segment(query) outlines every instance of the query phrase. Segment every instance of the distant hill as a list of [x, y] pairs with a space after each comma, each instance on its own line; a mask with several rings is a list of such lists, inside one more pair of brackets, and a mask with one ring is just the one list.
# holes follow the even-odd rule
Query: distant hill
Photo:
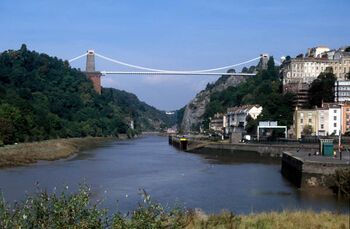
[[[70, 67], [68, 62], [29, 50], [23, 44], [19, 51], [10, 50], [0, 53], [0, 140], [7, 144], [15, 142], [34, 141], [57, 138], [93, 136], [116, 136], [120, 133], [126, 133], [132, 135], [136, 132], [147, 130], [159, 130], [175, 123], [174, 118], [141, 101], [133, 94], [115, 89], [103, 88], [100, 96], [93, 89], [92, 83], [78, 70]], [[130, 120], [134, 121], [135, 130], [130, 129]]]

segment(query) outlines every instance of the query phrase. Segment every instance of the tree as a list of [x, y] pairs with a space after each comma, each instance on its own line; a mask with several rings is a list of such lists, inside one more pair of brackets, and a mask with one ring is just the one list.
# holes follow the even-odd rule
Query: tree
[[0, 119], [0, 141], [1, 141], [5, 144], [10, 144], [14, 143], [14, 129], [11, 121], [7, 119], [1, 118]]
[[255, 133], [257, 129], [258, 123], [258, 119], [254, 119], [248, 114], [246, 118], [247, 123], [245, 129], [248, 133]]
[[250, 66], [248, 70], [248, 73], [254, 73], [252, 72], [256, 71], [256, 66]]
[[309, 106], [312, 107], [317, 106], [321, 106], [322, 102], [322, 101], [327, 102], [334, 102], [334, 86], [336, 79], [335, 75], [333, 73], [329, 72], [324, 72], [319, 75], [317, 79], [312, 82], [309, 91]]
[[347, 80], [350, 80], [350, 72], [348, 72], [345, 77], [346, 77]]
[[248, 68], [247, 67], [243, 67], [242, 69], [242, 73], [248, 73]]
[[311, 135], [313, 133], [313, 129], [311, 125], [306, 125], [303, 127], [302, 134], [305, 135]]
[[94, 90], [91, 82], [83, 73], [76, 69], [72, 69], [67, 61], [63, 61], [57, 58], [31, 51], [23, 44], [19, 50], [12, 50], [1, 52], [0, 59], [0, 140], [6, 143], [41, 140], [62, 137], [103, 136], [118, 135], [118, 133], [126, 133], [128, 129], [126, 122], [127, 117], [135, 121], [135, 129], [159, 129], [160, 124], [171, 126], [175, 124], [175, 118], [171, 118], [163, 112], [142, 102], [133, 94], [118, 90], [102, 88], [102, 94], [98, 95]]
[[270, 56], [268, 61], [267, 64], [267, 70], [269, 70], [270, 71], [275, 70], [275, 65], [273, 56]]

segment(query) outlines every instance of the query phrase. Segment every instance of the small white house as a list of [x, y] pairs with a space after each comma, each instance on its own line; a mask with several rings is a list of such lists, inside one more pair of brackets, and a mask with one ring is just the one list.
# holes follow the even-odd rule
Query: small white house
[[225, 130], [227, 134], [234, 132], [243, 132], [247, 124], [246, 120], [248, 115], [250, 115], [252, 119], [256, 119], [261, 113], [263, 108], [259, 105], [245, 105], [243, 106], [235, 107], [231, 107], [227, 109], [226, 117], [227, 123]]

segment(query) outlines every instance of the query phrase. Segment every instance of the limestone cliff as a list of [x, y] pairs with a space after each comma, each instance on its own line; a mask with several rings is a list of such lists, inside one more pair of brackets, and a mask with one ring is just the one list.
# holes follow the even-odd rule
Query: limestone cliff
[[210, 101], [210, 93], [216, 92], [224, 90], [231, 86], [234, 87], [238, 86], [241, 83], [246, 81], [251, 76], [237, 75], [232, 76], [223, 76], [216, 81], [213, 86], [204, 90], [197, 94], [195, 98], [190, 101], [186, 106], [181, 124], [181, 132], [187, 133], [192, 129], [190, 128], [200, 124], [203, 120], [203, 115], [205, 111], [206, 106]]

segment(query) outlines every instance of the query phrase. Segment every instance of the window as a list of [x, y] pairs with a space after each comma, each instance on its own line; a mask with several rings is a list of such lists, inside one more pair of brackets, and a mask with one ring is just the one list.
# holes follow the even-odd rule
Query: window
[[346, 114], [346, 119], [349, 119], [350, 117], [349, 118], [350, 115], [348, 114]]
[[300, 123], [303, 123], [303, 119], [300, 119]]
[[334, 123], [334, 127], [337, 127], [337, 123]]
[[324, 111], [322, 111], [320, 112], [321, 116], [324, 116]]
[[334, 113], [337, 113], [337, 110], [334, 110]]
[[308, 113], [308, 116], [311, 117], [312, 115], [312, 113]]
[[324, 124], [321, 124], [321, 129], [324, 129]]
[[300, 113], [300, 117], [303, 117], [305, 115], [302, 113]]
[[334, 116], [334, 121], [336, 121], [337, 120], [337, 116]]

